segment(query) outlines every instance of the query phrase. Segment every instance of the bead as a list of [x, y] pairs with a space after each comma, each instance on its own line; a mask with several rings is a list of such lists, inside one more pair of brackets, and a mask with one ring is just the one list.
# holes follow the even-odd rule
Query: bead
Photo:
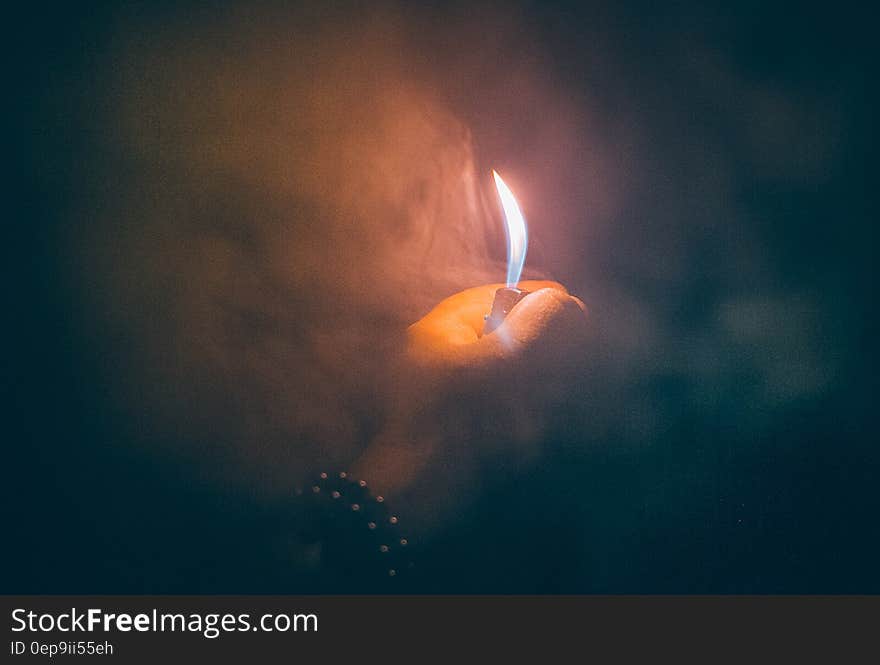
[[367, 483], [365, 480], [360, 480], [358, 484], [359, 484], [360, 487], [366, 487]]
[[332, 498], [336, 499], [340, 498], [341, 494], [337, 491], [333, 491], [331, 494]]
[[399, 540], [400, 544], [400, 545], [405, 546], [408, 544], [408, 540], [405, 538]]
[[383, 545], [380, 546], [380, 551], [384, 553], [388, 552], [389, 550], [388, 546], [383, 544]]
[[351, 505], [351, 509], [354, 511], [359, 511], [360, 509], [360, 505], [356, 503]]
[[347, 473], [343, 471], [344, 472], [340, 472], [339, 475], [340, 478], [344, 479], [347, 477]]
[[376, 499], [377, 502], [380, 503], [384, 502], [384, 497], [380, 496], [377, 496]]
[[389, 522], [392, 524], [396, 524], [398, 523], [398, 519], [396, 516], [392, 516], [391, 518], [390, 516]]
[[320, 474], [320, 478], [322, 479], [326, 479], [328, 478], [328, 474], [325, 472], [321, 472]]
[[376, 523], [374, 522], [368, 522], [368, 524], [367, 525], [370, 530], [374, 530], [376, 527]]
[[393, 577], [397, 574], [395, 569], [390, 569], [388, 572], [389, 576]]
[[317, 485], [316, 485], [312, 487], [312, 491], [315, 493], [319, 493], [321, 488]]

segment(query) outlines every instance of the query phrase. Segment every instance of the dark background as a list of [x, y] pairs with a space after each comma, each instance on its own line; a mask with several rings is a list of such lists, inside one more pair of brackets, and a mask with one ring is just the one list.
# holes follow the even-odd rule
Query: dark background
[[[291, 62], [302, 90], [323, 92], [321, 76], [378, 89], [400, 77], [423, 82], [439, 145], [452, 132], [480, 174], [495, 166], [518, 185], [532, 230], [531, 268], [554, 276], [586, 300], [598, 334], [570, 422], [560, 422], [552, 453], [529, 475], [495, 489], [441, 540], [431, 557], [428, 590], [518, 592], [826, 593], [880, 591], [875, 390], [873, 142], [873, 17], [855, 7], [793, 3], [544, 3], [290, 8], [269, 2], [235, 10], [217, 3], [103, 3], [32, 11], [14, 19], [9, 90], [12, 210], [7, 217], [7, 416], [3, 592], [297, 592], [278, 544], [286, 517], [285, 473], [294, 480], [319, 464], [346, 464], [374, 430], [371, 407], [347, 397], [310, 421], [296, 387], [357, 396], [362, 381], [311, 361], [321, 344], [303, 331], [339, 311], [305, 295], [313, 288], [348, 294], [347, 282], [261, 272], [285, 237], [272, 230], [296, 209], [291, 255], [321, 254], [332, 266], [361, 255], [332, 234], [311, 250], [308, 240], [327, 218], [374, 219], [388, 198], [336, 210], [320, 179], [305, 186], [312, 162], [284, 167], [287, 151], [333, 161], [352, 121], [328, 116], [328, 135], [304, 147], [279, 148], [271, 117]], [[409, 322], [431, 302], [477, 278], [463, 273], [389, 305], [364, 306], [331, 344], [359, 349], [358, 321]], [[219, 274], [241, 291], [219, 306], [200, 289]], [[244, 122], [254, 131], [205, 148], [200, 136], [235, 131]], [[355, 124], [363, 137], [384, 126], [368, 108]], [[236, 361], [258, 336], [263, 356], [239, 366]], [[376, 15], [381, 38], [353, 38]], [[320, 135], [325, 111], [317, 109], [304, 135]], [[407, 96], [395, 118], [421, 117]], [[375, 154], [398, 146], [379, 133]], [[376, 264], [368, 280], [393, 280]], [[270, 92], [239, 101], [236, 90]], [[397, 41], [384, 43], [388, 23]]]

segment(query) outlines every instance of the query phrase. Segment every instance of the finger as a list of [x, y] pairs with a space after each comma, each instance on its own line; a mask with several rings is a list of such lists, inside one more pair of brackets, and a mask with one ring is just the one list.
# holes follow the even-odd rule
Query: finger
[[425, 316], [408, 328], [410, 337], [423, 339], [430, 338], [441, 344], [459, 345], [472, 343], [478, 339], [483, 317], [491, 306], [495, 291], [492, 284], [457, 293], [443, 300]]
[[[505, 284], [497, 283], [467, 289], [447, 298], [435, 307], [424, 320], [428, 320], [433, 325], [441, 325], [449, 331], [455, 331], [455, 337], [474, 342], [482, 333], [486, 315], [490, 312], [497, 290], [505, 287]], [[557, 282], [546, 280], [530, 280], [519, 283], [518, 287], [524, 291], [534, 292], [545, 289], [552, 289], [567, 294], [565, 287]]]
[[499, 328], [487, 337], [496, 336], [498, 341], [509, 351], [515, 350], [540, 343], [550, 345], [561, 343], [565, 345], [580, 338], [586, 329], [586, 308], [580, 300], [554, 288], [543, 288], [525, 297], [511, 312]]
[[547, 288], [549, 288], [561, 291], [568, 295], [568, 291], [565, 286], [555, 281], [547, 280], [527, 280], [518, 283], [517, 288], [524, 291], [535, 292]]

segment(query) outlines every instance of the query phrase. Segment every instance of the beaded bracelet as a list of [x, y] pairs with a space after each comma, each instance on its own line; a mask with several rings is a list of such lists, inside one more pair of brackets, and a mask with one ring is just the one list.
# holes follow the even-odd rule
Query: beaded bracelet
[[401, 530], [399, 517], [391, 513], [381, 495], [372, 495], [365, 480], [355, 480], [345, 471], [333, 474], [322, 471], [311, 485], [296, 492], [307, 506], [310, 527], [303, 534], [307, 540], [322, 543], [322, 557], [324, 565], [345, 576], [368, 580], [399, 578], [414, 567], [409, 554], [411, 545]]

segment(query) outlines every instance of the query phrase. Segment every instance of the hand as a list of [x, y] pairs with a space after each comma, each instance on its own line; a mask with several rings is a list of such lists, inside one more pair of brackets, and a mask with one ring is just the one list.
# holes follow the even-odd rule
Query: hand
[[525, 281], [518, 286], [529, 293], [515, 308], [496, 331], [486, 336], [482, 335], [485, 315], [489, 312], [497, 290], [505, 285], [495, 284], [471, 288], [446, 298], [428, 314], [409, 328], [407, 353], [413, 361], [421, 364], [453, 368], [495, 362], [515, 355], [535, 344], [540, 337], [562, 335], [564, 345], [573, 337], [580, 336], [586, 310], [582, 302], [569, 294], [561, 284], [550, 281]]
[[539, 456], [542, 430], [560, 397], [570, 386], [567, 370], [582, 356], [587, 329], [584, 304], [555, 282], [529, 280], [518, 285], [530, 293], [517, 304], [497, 330], [482, 336], [485, 315], [490, 311], [498, 284], [472, 288], [448, 297], [408, 329], [407, 344], [395, 373], [397, 379], [385, 428], [351, 470], [415, 520], [426, 531], [441, 523], [453, 510], [474, 497], [484, 485], [479, 471], [491, 467], [494, 477], [512, 473]]

